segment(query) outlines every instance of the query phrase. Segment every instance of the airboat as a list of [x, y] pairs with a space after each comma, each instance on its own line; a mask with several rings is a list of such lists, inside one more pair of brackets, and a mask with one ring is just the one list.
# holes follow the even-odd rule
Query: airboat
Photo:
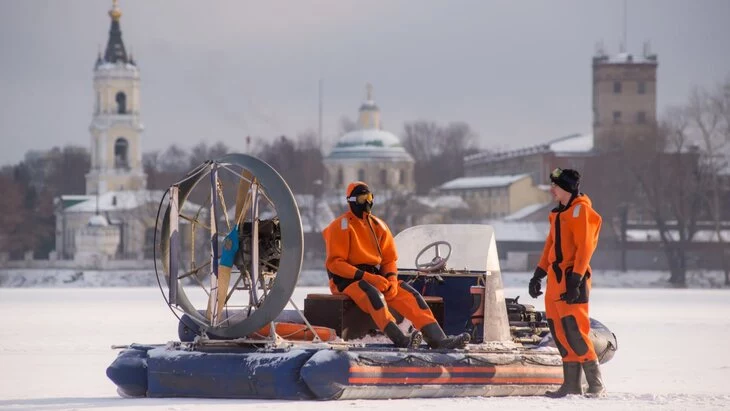
[[[485, 396], [539, 396], [563, 383], [561, 357], [552, 343], [544, 313], [514, 298], [505, 298], [494, 233], [490, 225], [423, 225], [408, 228], [395, 236], [399, 257], [399, 276], [421, 291], [446, 333], [471, 332], [473, 341], [463, 349], [397, 348], [379, 334], [371, 320], [346, 297], [308, 293], [301, 308], [292, 297], [299, 279], [303, 256], [303, 232], [299, 208], [287, 183], [271, 166], [254, 156], [230, 154], [197, 166], [167, 190], [160, 202], [155, 233], [155, 267], [163, 299], [177, 319], [179, 341], [151, 345], [131, 344], [112, 347], [121, 350], [106, 372], [120, 395], [126, 397], [182, 397], [323, 400]], [[616, 336], [592, 318], [592, 338], [602, 364], [612, 359], [617, 347]], [[407, 319], [399, 325], [408, 328]]]

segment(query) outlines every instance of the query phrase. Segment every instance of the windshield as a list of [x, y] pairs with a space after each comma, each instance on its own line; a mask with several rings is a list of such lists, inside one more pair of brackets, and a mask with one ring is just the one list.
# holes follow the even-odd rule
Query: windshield
[[[416, 258], [420, 251], [429, 244], [439, 241], [446, 241], [452, 246], [451, 255], [445, 265], [445, 270], [470, 271], [486, 271], [499, 272], [500, 270], [493, 228], [489, 225], [477, 224], [436, 224], [411, 227], [402, 231], [395, 236], [398, 255], [398, 270], [416, 270]], [[430, 262], [436, 255], [436, 248], [432, 247], [422, 254], [418, 262], [420, 264]], [[440, 256], [445, 258], [448, 253], [448, 246], [442, 244], [438, 246]]]

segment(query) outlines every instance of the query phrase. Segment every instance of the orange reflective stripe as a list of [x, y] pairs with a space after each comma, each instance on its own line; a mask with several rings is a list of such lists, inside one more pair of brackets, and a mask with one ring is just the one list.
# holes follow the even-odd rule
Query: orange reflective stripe
[[347, 382], [354, 384], [493, 384], [561, 384], [563, 380], [562, 369], [558, 367], [475, 366], [474, 367], [464, 366], [393, 367], [368, 366], [354, 365], [349, 368], [350, 374]]
[[440, 377], [430, 378], [408, 377], [386, 378], [379, 377], [377, 378], [356, 378], [349, 378], [348, 382], [352, 384], [400, 384], [398, 385], [411, 384], [562, 384], [564, 377], [548, 377], [544, 378], [530, 377], [523, 378], [477, 377]]

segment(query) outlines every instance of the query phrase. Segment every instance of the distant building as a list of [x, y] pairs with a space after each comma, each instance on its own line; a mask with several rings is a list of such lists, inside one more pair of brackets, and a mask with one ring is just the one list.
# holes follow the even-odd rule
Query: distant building
[[62, 259], [91, 260], [120, 258], [139, 259], [151, 256], [151, 231], [154, 224], [154, 213], [152, 205], [160, 201], [161, 192], [151, 192], [146, 189], [147, 178], [143, 170], [141, 148], [141, 134], [144, 128], [140, 120], [140, 81], [139, 70], [131, 54], [127, 53], [122, 37], [120, 22], [122, 13], [115, 0], [109, 14], [111, 21], [108, 40], [104, 53], [100, 52], [95, 63], [93, 80], [94, 100], [93, 116], [89, 130], [91, 134], [91, 168], [86, 177], [86, 195], [63, 195], [55, 200], [56, 230], [56, 257]]
[[589, 134], [574, 134], [549, 141], [545, 143], [533, 146], [500, 152], [483, 152], [466, 156], [464, 160], [465, 175], [468, 177], [528, 174], [535, 184], [547, 184], [549, 180], [549, 174], [555, 167], [583, 169], [586, 162], [595, 155], [593, 148], [593, 136]]
[[144, 128], [140, 121], [140, 74], [133, 57], [127, 53], [122, 38], [120, 24], [121, 12], [115, 2], [113, 7], [109, 12], [111, 19], [109, 37], [104, 55], [100, 53], [95, 64], [93, 81], [95, 100], [92, 122], [89, 128], [91, 135], [91, 169], [86, 177], [86, 194], [102, 193], [111, 190], [142, 190], [146, 188], [146, 176], [142, 168], [141, 135]]
[[443, 184], [435, 190], [440, 194], [460, 195], [475, 214], [488, 219], [505, 217], [534, 204], [543, 204], [549, 201], [549, 195], [546, 190], [534, 185], [532, 178], [529, 174], [520, 174], [516, 175], [471, 177], [465, 177], [454, 179]]
[[[657, 57], [646, 48], [642, 57], [623, 52], [614, 56], [608, 56], [601, 49], [593, 59], [593, 134], [575, 134], [554, 139], [542, 144], [499, 152], [483, 152], [464, 157], [466, 177], [512, 175], [528, 173], [536, 184], [548, 184], [550, 171], [557, 167], [587, 171], [595, 167], [597, 157], [616, 148], [617, 144], [625, 139], [651, 136], [656, 126], [656, 83]], [[591, 189], [594, 180], [602, 176], [587, 172], [584, 176], [581, 187]]]
[[357, 129], [347, 133], [340, 138], [333, 149], [324, 159], [326, 171], [324, 187], [327, 194], [344, 197], [344, 190], [349, 182], [357, 180], [366, 182], [378, 193], [395, 192], [402, 194], [415, 192], [414, 160], [402, 145], [398, 136], [381, 128], [380, 110], [373, 99], [372, 87], [368, 84], [366, 100], [360, 106]]
[[610, 151], [617, 147], [621, 139], [648, 137], [653, 133], [657, 116], [656, 112], [657, 72], [658, 63], [656, 54], [651, 54], [646, 45], [643, 56], [636, 56], [623, 52], [613, 56], [608, 56], [601, 49], [593, 59], [592, 71], [593, 75], [593, 126], [594, 146], [597, 151]]
[[138, 191], [125, 190], [127, 191], [108, 191], [98, 195], [63, 195], [55, 200], [56, 216], [56, 256], [60, 259], [71, 259], [85, 261], [103, 259], [140, 259], [152, 257], [153, 231], [156, 208], [163, 194], [161, 191], [136, 190]]

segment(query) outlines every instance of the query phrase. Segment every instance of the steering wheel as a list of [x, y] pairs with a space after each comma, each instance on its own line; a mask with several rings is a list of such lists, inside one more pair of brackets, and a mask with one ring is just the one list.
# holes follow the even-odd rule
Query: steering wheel
[[[416, 269], [420, 271], [433, 272], [443, 270], [452, 252], [452, 247], [448, 241], [436, 241], [425, 246], [418, 254], [415, 260]], [[431, 248], [435, 248], [435, 257], [433, 257], [431, 261], [423, 263], [418, 263], [424, 253]], [[448, 251], [445, 257], [441, 256], [439, 248], [442, 244], [448, 247]]]

